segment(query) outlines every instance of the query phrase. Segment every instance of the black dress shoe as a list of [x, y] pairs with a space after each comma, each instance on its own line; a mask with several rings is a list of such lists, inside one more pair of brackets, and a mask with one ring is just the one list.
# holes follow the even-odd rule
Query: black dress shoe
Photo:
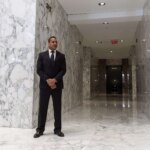
[[55, 132], [53, 133], [57, 135], [57, 136], [64, 137], [64, 133], [60, 131]]
[[41, 136], [42, 134], [43, 136], [43, 132], [41, 132], [37, 131], [34, 135], [34, 138], [37, 138]]

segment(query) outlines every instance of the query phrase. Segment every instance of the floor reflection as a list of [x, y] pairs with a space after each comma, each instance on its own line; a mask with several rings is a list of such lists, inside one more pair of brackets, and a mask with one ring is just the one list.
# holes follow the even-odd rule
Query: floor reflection
[[142, 104], [139, 108], [139, 101], [133, 100], [130, 96], [124, 95], [125, 96], [117, 95], [109, 95], [107, 96], [99, 96], [87, 101], [84, 101], [82, 105], [71, 110], [63, 115], [63, 132], [65, 133], [65, 137], [63, 138], [58, 137], [53, 134], [53, 120], [47, 123], [46, 130], [43, 136], [38, 139], [34, 139], [33, 136], [35, 129], [28, 130], [22, 129], [18, 129], [0, 128], [0, 134], [1, 132], [0, 141], [0, 150], [48, 150], [96, 150], [149, 150], [150, 144], [150, 121], [147, 116], [143, 113], [142, 108]]

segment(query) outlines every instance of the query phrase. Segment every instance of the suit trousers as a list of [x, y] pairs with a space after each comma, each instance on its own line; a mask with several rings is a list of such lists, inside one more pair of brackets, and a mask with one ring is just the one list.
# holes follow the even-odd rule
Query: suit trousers
[[61, 131], [61, 103], [62, 89], [49, 89], [45, 88], [45, 89], [40, 88], [40, 94], [39, 105], [38, 122], [38, 126], [36, 130], [42, 132], [44, 132], [45, 128], [46, 119], [47, 117], [47, 113], [49, 102], [50, 96], [52, 96], [53, 105], [54, 115], [54, 132]]

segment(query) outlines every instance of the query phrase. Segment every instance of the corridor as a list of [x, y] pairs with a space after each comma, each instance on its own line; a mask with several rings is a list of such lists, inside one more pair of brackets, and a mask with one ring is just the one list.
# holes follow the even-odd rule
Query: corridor
[[33, 136], [35, 129], [24, 129], [4, 128], [0, 128], [0, 150], [149, 150], [150, 144], [150, 120], [146, 116], [140, 109], [137, 109], [138, 102], [135, 100], [131, 100], [131, 98], [127, 96], [120, 96], [113, 95], [106, 97], [96, 97], [90, 101], [84, 101], [82, 105], [73, 109], [67, 113], [63, 114], [63, 130], [65, 134], [65, 138], [61, 138], [53, 134], [53, 120], [47, 123], [46, 131], [45, 131], [44, 135], [37, 139], [34, 139]]
[[[150, 0], [89, 0], [1, 0], [0, 3], [0, 100], [0, 150], [150, 150]], [[54, 108], [56, 124], [55, 126], [57, 137], [53, 132], [54, 125], [53, 112]], [[46, 123], [46, 129], [43, 136], [41, 136]], [[48, 104], [50, 92], [53, 95]], [[38, 126], [39, 132], [34, 131]], [[64, 139], [57, 136], [63, 137], [63, 131], [65, 135]], [[62, 129], [61, 126], [61, 118], [62, 120]]]

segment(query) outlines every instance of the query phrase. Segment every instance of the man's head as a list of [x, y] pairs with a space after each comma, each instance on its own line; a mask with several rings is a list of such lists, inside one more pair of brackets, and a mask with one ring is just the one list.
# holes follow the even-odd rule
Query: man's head
[[48, 46], [51, 50], [55, 50], [56, 49], [58, 44], [57, 39], [55, 36], [51, 36], [48, 40]]

